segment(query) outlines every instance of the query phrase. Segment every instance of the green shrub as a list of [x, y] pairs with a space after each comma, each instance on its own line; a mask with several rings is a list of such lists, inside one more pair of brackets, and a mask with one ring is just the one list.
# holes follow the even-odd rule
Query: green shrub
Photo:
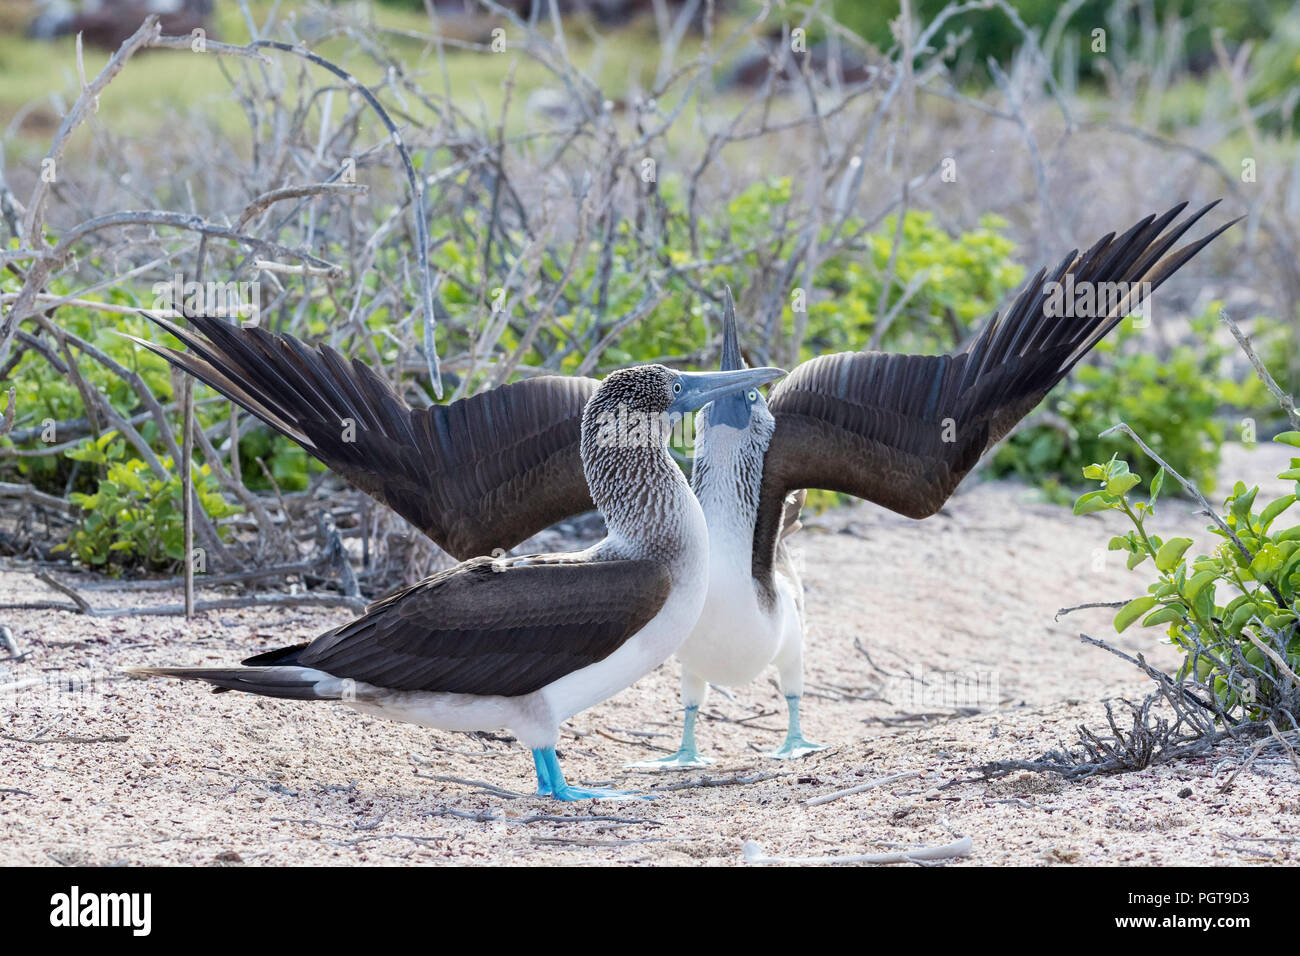
[[246, 430], [240, 434], [239, 447], [242, 479], [245, 486], [254, 491], [271, 491], [271, 483], [267, 478], [258, 459], [265, 464], [275, 482], [275, 487], [284, 492], [306, 490], [313, 475], [324, 470], [324, 465], [310, 455], [298, 444], [273, 432], [259, 423], [242, 425]]
[[[1134, 569], [1151, 560], [1156, 576], [1145, 595], [1126, 603], [1114, 617], [1117, 632], [1140, 620], [1143, 626], [1166, 626], [1169, 639], [1186, 654], [1180, 678], [1191, 675], [1211, 689], [1224, 711], [1239, 708], [1254, 720], [1271, 717], [1278, 708], [1294, 707], [1300, 692], [1259, 647], [1260, 642], [1272, 648], [1293, 672], [1300, 666], [1300, 636], [1297, 632], [1296, 596], [1300, 586], [1300, 527], [1279, 521], [1297, 500], [1293, 492], [1255, 508], [1258, 486], [1250, 489], [1238, 481], [1224, 503], [1221, 519], [1241, 541], [1240, 549], [1216, 523], [1209, 530], [1224, 540], [1212, 552], [1191, 558], [1193, 540], [1183, 537], [1163, 539], [1146, 528], [1166, 476], [1163, 468], [1155, 474], [1147, 502], [1131, 499], [1143, 482], [1122, 459], [1113, 458], [1104, 464], [1093, 463], [1084, 469], [1084, 477], [1100, 482], [1100, 488], [1081, 496], [1075, 504], [1076, 515], [1101, 511], [1120, 511], [1133, 523], [1133, 530], [1110, 539], [1109, 550], [1126, 552], [1128, 567]], [[1300, 493], [1300, 458], [1292, 458], [1291, 468], [1278, 477], [1297, 481], [1295, 491]], [[1300, 432], [1286, 432], [1275, 439], [1300, 448]]]
[[[1154, 0], [1150, 8], [1161, 25], [1180, 17], [1187, 33], [1183, 45], [1188, 60], [1197, 67], [1213, 61], [1211, 30], [1223, 29], [1230, 50], [1245, 41], [1267, 39], [1284, 20], [1292, 5], [1290, 0]], [[973, 11], [951, 18], [941, 29], [939, 37], [969, 29], [970, 37], [957, 53], [971, 78], [987, 78], [985, 65], [990, 57], [1006, 67], [1015, 51], [1025, 44], [1022, 33], [1003, 11], [994, 9]], [[1084, 75], [1102, 76], [1101, 63], [1114, 56], [1113, 46], [1122, 39], [1115, 35], [1113, 18], [1117, 11], [1116, 0], [1084, 0], [1072, 14], [1066, 26], [1066, 41], [1076, 46]], [[831, 7], [835, 19], [884, 51], [896, 43], [892, 23], [900, 14], [898, 0], [870, 3], [859, 0], [834, 0]], [[1027, 26], [1041, 38], [1049, 30], [1062, 5], [1057, 0], [1014, 0], [1010, 3]], [[1140, 55], [1144, 27], [1137, 4], [1123, 4], [1129, 54]], [[910, 8], [920, 24], [927, 25], [948, 5], [947, 0], [914, 0]], [[1092, 31], [1099, 28], [1107, 30], [1107, 57], [1091, 53]]]
[[[186, 558], [184, 553], [181, 475], [173, 473], [173, 460], [169, 457], [159, 459], [171, 477], [160, 480], [143, 460], [127, 457], [125, 442], [112, 432], [95, 439], [88, 439], [66, 455], [70, 458], [102, 467], [104, 473], [93, 494], [73, 493], [69, 499], [85, 512], [80, 527], [57, 549], [72, 551], [85, 565], [102, 568], [140, 565], [153, 570], [173, 568]], [[221, 495], [207, 465], [194, 469], [195, 504], [215, 520], [239, 512], [239, 508], [228, 503]]]
[[[88, 564], [158, 568], [180, 559], [179, 477], [163, 489], [142, 460], [127, 457], [115, 430], [106, 430], [97, 442], [89, 438], [62, 453], [4, 459], [0, 472], [47, 493], [62, 496], [69, 486], [82, 510], [80, 525], [63, 546]], [[165, 360], [139, 347], [119, 333], [158, 337], [155, 327], [139, 315], [110, 315], [86, 308], [62, 307], [57, 320], [62, 327], [94, 346], [120, 365], [139, 374], [148, 389], [164, 406], [173, 400], [171, 369]], [[21, 414], [20, 428], [39, 428], [44, 421], [65, 422], [87, 417], [81, 394], [71, 376], [60, 371], [35, 350], [30, 348], [19, 358], [0, 390], [14, 389]], [[306, 489], [311, 474], [324, 468], [296, 444], [257, 425], [241, 435], [239, 452], [246, 486], [255, 491], [271, 489], [257, 459], [263, 459], [282, 492]], [[87, 387], [105, 397], [115, 412], [127, 419], [143, 410], [138, 394], [120, 377], [70, 345], [71, 356]], [[238, 512], [221, 495], [205, 464], [196, 483], [197, 503], [214, 519]], [[208, 429], [229, 415], [225, 400], [196, 405], [197, 426]], [[163, 446], [156, 421], [149, 417], [137, 427], [142, 437], [160, 454]], [[45, 446], [40, 436], [18, 443], [6, 435], [0, 445], [38, 450]], [[105, 300], [116, 304], [137, 305], [126, 290], [109, 290]], [[200, 383], [195, 393], [198, 400], [217, 394]], [[63, 444], [68, 438], [55, 432], [53, 444]], [[116, 534], [123, 534], [121, 546], [111, 547]], [[170, 468], [171, 458], [159, 458]]]
[[[1000, 232], [1006, 223], [996, 217], [986, 217], [979, 228], [953, 238], [927, 212], [911, 211], [906, 215], [885, 313], [898, 304], [909, 281], [924, 273], [924, 282], [904, 306], [882, 340], [883, 348], [927, 352], [950, 350], [1018, 284], [1024, 271], [1008, 259], [1016, 246]], [[696, 283], [713, 290], [727, 283], [740, 294], [767, 264], [760, 259], [774, 226], [787, 215], [795, 222], [799, 214], [791, 209], [791, 180], [782, 177], [753, 184], [730, 201], [725, 216], [699, 218], [696, 255], [692, 253], [686, 204], [678, 179], [666, 177], [659, 187], [668, 214], [663, 248], [677, 265], [698, 261], [726, 263], [691, 272]], [[806, 296], [807, 318], [800, 358], [866, 346], [874, 332], [897, 222], [894, 216], [860, 237], [862, 248], [842, 251], [820, 263]], [[664, 301], [641, 321], [625, 330], [599, 360], [598, 375], [627, 364], [696, 352], [705, 339], [705, 308], [684, 276], [673, 274], [666, 280]], [[587, 351], [576, 343], [594, 344], [610, 317], [575, 295], [570, 309], [557, 308], [554, 320], [538, 332], [535, 349], [524, 361], [539, 364], [558, 351], [560, 372], [576, 371]], [[606, 299], [629, 311], [645, 292], [645, 281], [636, 265], [645, 257], [632, 223], [621, 222], [613, 238]], [[477, 219], [469, 214], [462, 222], [435, 222], [433, 232], [450, 236], [435, 253], [434, 264], [454, 275], [474, 276], [480, 270]], [[470, 317], [478, 308], [477, 291], [452, 282], [444, 286], [443, 302], [458, 321], [441, 331], [445, 351], [469, 350]], [[593, 241], [580, 257], [568, 284], [574, 289], [589, 289], [596, 283], [606, 251]], [[517, 347], [527, 310], [539, 308], [541, 301], [510, 302], [515, 321], [499, 342], [508, 351]], [[787, 294], [781, 315], [780, 338], [787, 342], [796, 327], [795, 301]], [[849, 219], [842, 234], [852, 236], [862, 230], [861, 220]], [[564, 270], [558, 265], [546, 267], [551, 279], [558, 281]]]
[[[995, 310], [1000, 302], [1023, 279], [1023, 269], [1009, 259], [1016, 244], [999, 232], [1007, 223], [996, 216], [984, 216], [979, 228], [953, 237], [936, 224], [930, 213], [911, 211], [905, 217], [893, 281], [883, 314], [887, 316], [900, 303], [909, 282], [921, 282], [880, 341], [885, 350], [930, 353], [951, 351], [975, 326]], [[879, 323], [880, 290], [887, 274], [898, 217], [887, 217], [880, 228], [866, 236], [867, 256], [842, 253], [828, 260], [817, 273], [817, 286], [833, 294], [809, 307], [809, 329], [804, 358], [829, 352], [866, 348]]]

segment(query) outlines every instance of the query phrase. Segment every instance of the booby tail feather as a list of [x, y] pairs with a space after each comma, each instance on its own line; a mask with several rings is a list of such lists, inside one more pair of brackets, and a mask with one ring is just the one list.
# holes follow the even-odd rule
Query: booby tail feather
[[129, 668], [126, 673], [136, 677], [167, 677], [179, 679], [204, 681], [214, 686], [214, 694], [233, 690], [271, 697], [299, 700], [335, 700], [343, 698], [343, 682], [321, 671], [305, 667], [275, 666], [271, 667], [221, 667], [215, 668], [181, 667]]

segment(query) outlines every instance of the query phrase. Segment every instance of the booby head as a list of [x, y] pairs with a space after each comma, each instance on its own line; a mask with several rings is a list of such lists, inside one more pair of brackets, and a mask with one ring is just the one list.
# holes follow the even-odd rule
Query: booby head
[[785, 375], [784, 370], [769, 367], [725, 369], [717, 372], [682, 372], [659, 365], [646, 365], [617, 370], [606, 377], [584, 409], [583, 458], [588, 459], [600, 449], [661, 449], [666, 445], [672, 429], [684, 414], [733, 395], [757, 395], [757, 387]]
[[682, 416], [728, 394], [752, 390], [786, 374], [778, 368], [739, 369], [714, 372], [681, 372], [658, 364], [619, 369], [606, 377], [586, 405], [583, 415], [582, 442], [583, 468], [593, 500], [611, 530], [621, 527], [625, 521], [642, 521], [649, 499], [667, 498], [672, 488], [687, 486], [667, 447], [674, 429], [680, 426]]
[[[707, 425], [724, 427], [742, 431], [753, 428], [757, 431], [763, 431], [773, 421], [763, 396], [755, 385], [714, 400], [705, 412]], [[723, 340], [720, 367], [723, 372], [746, 369], [741, 352], [738, 337], [738, 328], [733, 297], [729, 287], [724, 288]]]

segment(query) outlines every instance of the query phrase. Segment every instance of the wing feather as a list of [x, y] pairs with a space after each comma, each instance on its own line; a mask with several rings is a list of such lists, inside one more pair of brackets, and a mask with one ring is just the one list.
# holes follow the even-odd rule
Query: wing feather
[[[821, 356], [804, 363], [774, 388], [768, 404], [777, 424], [765, 458], [753, 552], [754, 574], [759, 581], [770, 580], [786, 495], [799, 488], [820, 488], [858, 496], [913, 518], [924, 518], [939, 509], [986, 450], [1007, 434], [1071, 369], [1143, 299], [1232, 223], [1167, 255], [1178, 239], [1216, 203], [1211, 203], [1169, 229], [1186, 204], [1159, 216], [1147, 216], [1121, 235], [1108, 234], [1081, 255], [1072, 251], [1053, 271], [1041, 270], [1029, 281], [1002, 318], [995, 313], [965, 351], [949, 357], [860, 352]], [[1048, 308], [1052, 283], [1063, 283], [1072, 276], [1075, 290], [1123, 281], [1132, 291], [1110, 309], [1087, 317], [1054, 316]]]
[[137, 342], [216, 389], [281, 434], [291, 438], [351, 484], [384, 503], [458, 559], [509, 549], [555, 522], [593, 508], [580, 457], [581, 411], [598, 383], [590, 378], [548, 376], [521, 381], [449, 404], [414, 410], [371, 368], [356, 358], [350, 361], [329, 346], [310, 346], [290, 335], [277, 335], [259, 328], [241, 328], [213, 317], [191, 316], [188, 329], [163, 319], [153, 320], [187, 345], [185, 352], [137, 338]]
[[473, 559], [372, 604], [363, 616], [306, 644], [271, 652], [243, 661], [250, 666], [298, 665], [316, 668], [333, 675], [397, 690], [512, 696], [530, 693], [570, 673], [605, 659], [659, 613], [670, 592], [671, 580], [663, 564], [646, 560], [574, 561], [565, 556], [536, 556], [513, 560]]

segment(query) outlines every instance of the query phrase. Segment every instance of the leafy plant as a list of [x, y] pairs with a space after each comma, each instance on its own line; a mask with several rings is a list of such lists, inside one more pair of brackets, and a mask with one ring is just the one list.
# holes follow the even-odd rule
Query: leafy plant
[[[1255, 511], [1258, 486], [1249, 489], [1238, 481], [1224, 503], [1222, 516], [1208, 529], [1224, 540], [1210, 552], [1191, 557], [1194, 541], [1185, 537], [1162, 538], [1147, 529], [1167, 474], [1162, 467], [1151, 482], [1147, 501], [1133, 500], [1143, 481], [1124, 461], [1113, 456], [1107, 463], [1086, 466], [1084, 476], [1100, 483], [1100, 488], [1082, 495], [1075, 503], [1075, 514], [1118, 510], [1130, 520], [1134, 529], [1110, 539], [1109, 550], [1127, 552], [1130, 570], [1150, 561], [1157, 576], [1144, 595], [1128, 602], [1115, 614], [1114, 625], [1120, 633], [1138, 621], [1145, 627], [1165, 626], [1170, 640], [1185, 653], [1181, 677], [1191, 674], [1211, 688], [1224, 712], [1238, 707], [1252, 719], [1269, 719], [1279, 708], [1296, 706], [1300, 691], [1276, 660], [1282, 660], [1293, 673], [1300, 665], [1300, 633], [1297, 629], [1296, 596], [1300, 588], [1300, 525], [1283, 526], [1279, 519], [1295, 504], [1300, 488], [1300, 457], [1292, 459], [1291, 468], [1278, 477], [1297, 482], [1296, 491], [1263, 504]], [[1300, 448], [1300, 431], [1280, 434], [1276, 440]]]
[[[690, 281], [680, 272], [665, 273], [661, 305], [622, 333], [601, 357], [597, 372], [602, 373], [627, 364], [695, 353], [704, 341], [706, 324], [696, 287], [745, 289], [769, 264], [761, 258], [772, 245], [773, 223], [800, 220], [792, 204], [791, 179], [775, 178], [753, 184], [731, 200], [724, 216], [701, 218], [693, 237], [680, 181], [668, 176], [659, 185], [664, 208], [666, 234], [661, 245], [674, 265], [697, 261], [719, 264], [692, 271]], [[1000, 232], [1006, 223], [995, 216], [985, 217], [977, 229], [952, 237], [928, 212], [907, 212], [888, 294], [884, 298], [886, 314], [898, 306], [913, 279], [918, 283], [881, 340], [884, 348], [932, 352], [951, 349], [1020, 282], [1024, 270], [1009, 260], [1015, 244]], [[897, 225], [897, 217], [887, 217], [874, 231], [864, 231], [860, 219], [847, 219], [842, 233], [852, 236], [862, 231], [856, 247], [823, 260], [813, 275], [800, 358], [805, 359], [824, 352], [865, 347], [875, 330]], [[537, 333], [526, 361], [540, 363], [559, 351], [559, 371], [574, 372], [606, 328], [608, 302], [629, 311], [645, 292], [645, 280], [637, 264], [644, 260], [643, 238], [632, 223], [620, 221], [608, 249], [596, 242], [581, 253], [568, 282], [573, 289], [594, 288], [607, 273], [600, 304], [578, 297]], [[439, 246], [434, 262], [451, 276], [473, 275], [478, 268], [479, 224], [472, 213], [460, 219], [434, 222], [433, 232], [451, 236]], [[540, 308], [540, 301], [510, 299], [506, 305], [515, 327], [506, 329], [499, 343], [509, 351], [519, 346], [526, 310]], [[450, 281], [442, 294], [449, 313], [474, 313], [478, 308], [478, 290]], [[795, 303], [787, 299], [781, 312], [780, 335], [790, 337], [796, 325]], [[472, 343], [454, 338], [456, 329], [475, 328], [467, 316], [444, 331], [450, 351]], [[558, 282], [564, 270], [556, 264], [552, 278]]]
[[[160, 480], [143, 460], [126, 457], [126, 443], [114, 433], [106, 433], [97, 439], [87, 439], [67, 456], [105, 469], [93, 494], [74, 492], [69, 499], [85, 512], [80, 526], [57, 550], [70, 550], [86, 565], [101, 567], [141, 564], [152, 569], [170, 568], [185, 559], [181, 502], [182, 486], [180, 474]], [[194, 469], [195, 504], [215, 520], [240, 512], [222, 497], [207, 465]], [[170, 476], [174, 467], [170, 457], [159, 459]]]

